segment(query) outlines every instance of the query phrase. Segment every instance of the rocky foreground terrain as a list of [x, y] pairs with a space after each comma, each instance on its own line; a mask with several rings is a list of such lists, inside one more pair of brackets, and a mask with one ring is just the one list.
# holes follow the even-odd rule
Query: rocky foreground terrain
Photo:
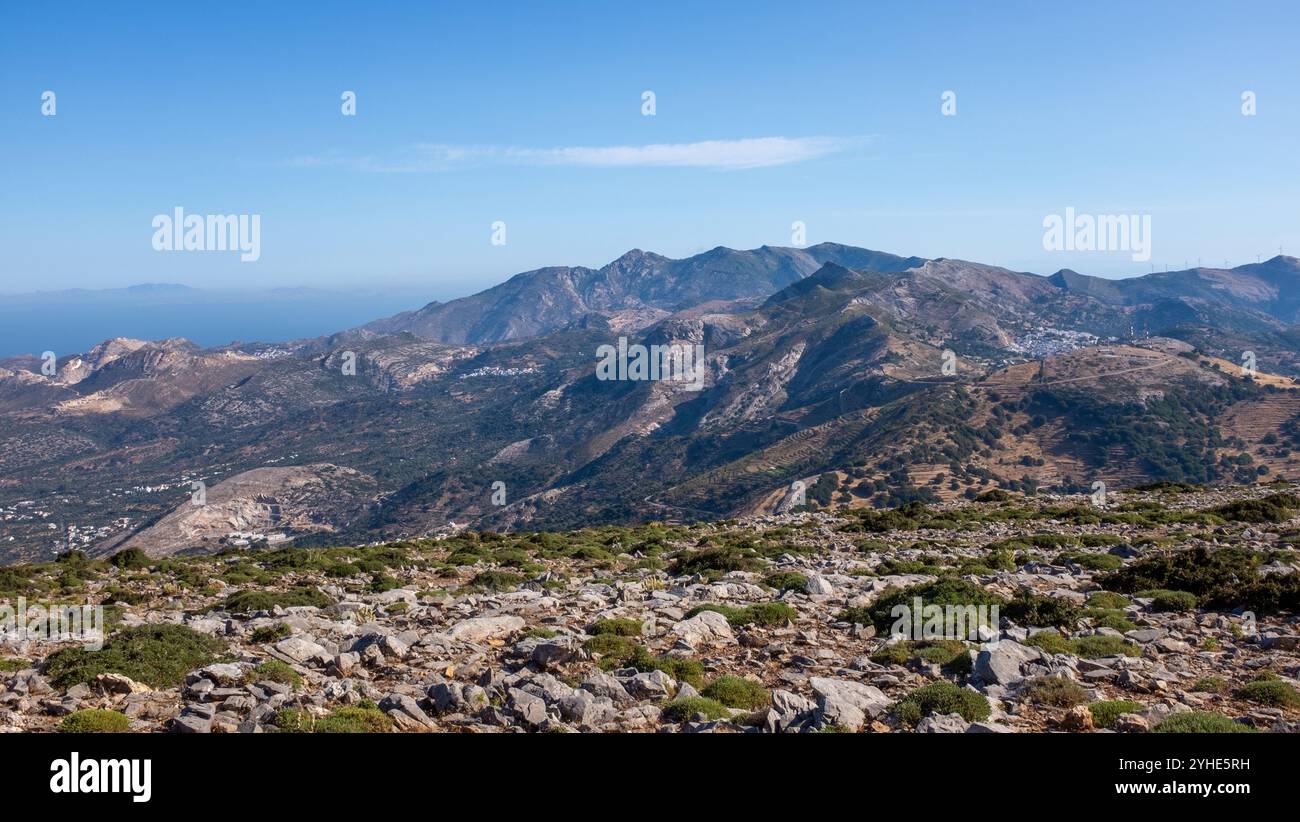
[[[1226, 489], [1168, 486], [1111, 495], [1101, 507], [1087, 497], [1023, 497], [996, 490], [971, 503], [796, 513], [704, 525], [604, 527], [564, 533], [501, 534], [464, 532], [444, 538], [326, 549], [234, 550], [211, 556], [152, 558], [135, 549], [98, 561], [73, 552], [44, 564], [0, 568], [0, 598], [8, 604], [102, 602], [111, 626], [102, 650], [8, 632], [0, 637], [0, 731], [262, 732], [523, 731], [644, 732], [1293, 732], [1300, 729], [1300, 499], [1289, 485]], [[918, 598], [929, 604], [999, 607], [993, 644], [945, 638], [891, 639], [891, 606]]]

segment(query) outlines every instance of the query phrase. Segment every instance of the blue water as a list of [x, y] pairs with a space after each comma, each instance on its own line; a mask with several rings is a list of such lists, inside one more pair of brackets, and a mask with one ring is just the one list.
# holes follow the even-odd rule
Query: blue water
[[204, 347], [240, 342], [276, 342], [330, 334], [425, 304], [429, 300], [409, 293], [394, 294], [305, 291], [279, 291], [243, 294], [222, 294], [165, 286], [156, 293], [138, 289], [55, 292], [43, 295], [0, 295], [0, 358], [51, 351], [61, 354], [80, 353], [109, 338], [120, 337], [154, 340], [181, 336]]

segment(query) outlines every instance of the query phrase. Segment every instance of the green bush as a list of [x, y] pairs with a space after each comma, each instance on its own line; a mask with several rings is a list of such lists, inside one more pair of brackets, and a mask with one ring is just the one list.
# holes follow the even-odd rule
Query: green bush
[[231, 613], [248, 613], [273, 610], [277, 606], [283, 608], [302, 606], [324, 607], [333, 604], [333, 600], [313, 586], [301, 586], [282, 591], [245, 590], [230, 595], [225, 599], [222, 609]]
[[676, 557], [670, 572], [676, 576], [700, 574], [708, 578], [716, 578], [733, 571], [754, 571], [762, 567], [762, 561], [756, 557], [746, 553], [739, 549], [728, 546], [717, 546], [691, 552], [684, 552]]
[[640, 636], [643, 628], [643, 621], [627, 618], [600, 619], [589, 627], [588, 634], [596, 635], [612, 634], [622, 636]]
[[108, 560], [109, 564], [120, 569], [141, 569], [149, 567], [153, 562], [144, 551], [138, 548], [127, 548], [112, 555]]
[[631, 639], [617, 634], [608, 633], [595, 636], [585, 642], [583, 646], [588, 652], [600, 656], [599, 667], [605, 670], [611, 670], [615, 668], [628, 667], [640, 646]]
[[716, 720], [730, 717], [730, 711], [722, 704], [706, 697], [686, 697], [670, 702], [662, 708], [662, 718], [670, 722], [684, 722], [693, 721], [698, 714], [709, 720]]
[[1089, 635], [1071, 640], [1071, 650], [1079, 657], [1090, 659], [1115, 656], [1140, 656], [1140, 650], [1137, 645], [1121, 637], [1105, 635]]
[[1123, 595], [1107, 591], [1096, 591], [1089, 595], [1086, 603], [1089, 608], [1093, 608], [1111, 610], [1121, 610], [1129, 606], [1131, 603], [1129, 599]]
[[124, 714], [113, 710], [93, 709], [82, 709], [63, 717], [56, 730], [62, 733], [124, 733], [130, 730], [130, 719]]
[[61, 689], [93, 681], [99, 673], [119, 673], [155, 688], [164, 688], [180, 684], [187, 673], [216, 661], [227, 648], [224, 642], [181, 625], [169, 624], [140, 626], [122, 629], [108, 638], [99, 652], [79, 647], [63, 649], [50, 656], [47, 660], [44, 673], [53, 685]]
[[757, 710], [771, 704], [771, 693], [760, 683], [742, 677], [732, 676], [721, 676], [708, 685], [701, 693], [701, 695], [729, 707]]
[[1034, 595], [1032, 592], [1021, 590], [1002, 612], [1018, 624], [1030, 627], [1055, 627], [1067, 630], [1073, 629], [1079, 617], [1079, 608], [1063, 598]]
[[1104, 728], [1112, 728], [1120, 715], [1130, 713], [1139, 713], [1143, 708], [1142, 704], [1131, 700], [1109, 700], [1095, 702], [1088, 706], [1095, 725]]
[[770, 574], [763, 579], [763, 584], [779, 591], [792, 590], [801, 592], [805, 590], [808, 581], [805, 575], [795, 572], [779, 572]]
[[698, 660], [680, 657], [666, 656], [655, 657], [643, 648], [638, 648], [629, 666], [643, 672], [658, 670], [662, 671], [680, 683], [687, 683], [697, 688], [702, 687], [704, 675], [703, 664]]
[[339, 561], [328, 564], [323, 570], [325, 574], [330, 577], [337, 578], [345, 578], [355, 576], [361, 573], [361, 569], [355, 564], [343, 561]]
[[965, 642], [954, 640], [904, 640], [887, 645], [872, 656], [871, 660], [879, 664], [904, 665], [910, 660], [915, 658], [931, 663], [940, 664], [948, 674], [968, 673], [971, 668], [969, 649]]
[[895, 706], [895, 714], [905, 725], [916, 726], [925, 715], [957, 713], [969, 722], [981, 721], [989, 717], [991, 709], [987, 699], [978, 692], [946, 682], [935, 682], [916, 689]]
[[1244, 700], [1272, 707], [1300, 708], [1300, 693], [1288, 683], [1274, 678], [1260, 678], [1246, 684], [1237, 689], [1236, 695]]
[[249, 678], [251, 682], [269, 681], [293, 686], [295, 688], [301, 687], [304, 679], [291, 666], [282, 661], [274, 659], [268, 659], [254, 667]]
[[1158, 554], [1141, 558], [1100, 580], [1107, 589], [1128, 593], [1146, 590], [1177, 590], [1190, 592], [1199, 596], [1207, 596], [1216, 591], [1233, 588], [1252, 578], [1262, 557], [1244, 548], [1230, 547], [1211, 550], [1201, 545], [1178, 552]]
[[312, 733], [382, 733], [390, 731], [393, 726], [392, 720], [371, 703], [361, 705], [335, 708], [326, 716], [316, 719], [300, 709], [283, 709], [276, 714], [273, 721], [274, 726], [283, 732]]
[[1198, 546], [1178, 552], [1145, 557], [1104, 578], [1101, 584], [1112, 590], [1126, 592], [1153, 590], [1183, 591], [1196, 595], [1202, 608], [1228, 610], [1244, 608], [1263, 615], [1283, 611], [1300, 611], [1300, 574], [1260, 575], [1258, 568], [1265, 556], [1241, 547], [1226, 547], [1212, 550]]
[[766, 602], [743, 607], [709, 604], [696, 607], [687, 613], [687, 619], [705, 611], [712, 611], [722, 614], [733, 627], [742, 627], [750, 625], [769, 626], [783, 625], [794, 620], [798, 613], [792, 606], [783, 602]]
[[1122, 633], [1132, 630], [1136, 627], [1126, 611], [1118, 609], [1088, 607], [1081, 610], [1079, 614], [1080, 618], [1090, 620], [1095, 627], [1107, 627]]
[[744, 609], [745, 613], [738, 625], [780, 626], [794, 621], [798, 614], [795, 608], [784, 602], [765, 602], [751, 605]]
[[[891, 558], [883, 561], [872, 570], [876, 576], [884, 576], [914, 574], [940, 575], [952, 570], [934, 562], [922, 560], [904, 560]], [[975, 571], [962, 571], [973, 573]], [[972, 564], [977, 561], [971, 560]]]
[[500, 591], [512, 590], [522, 584], [523, 579], [520, 575], [508, 572], [496, 570], [479, 571], [469, 583], [469, 588], [477, 590]]
[[1153, 601], [1151, 605], [1152, 610], [1160, 612], [1172, 612], [1195, 611], [1198, 601], [1195, 595], [1185, 591], [1161, 590], [1151, 590], [1136, 593], [1140, 598], [1151, 598]]
[[1199, 734], [1246, 733], [1254, 733], [1258, 730], [1237, 722], [1224, 715], [1211, 712], [1195, 711], [1187, 711], [1173, 714], [1161, 722], [1153, 729], [1153, 733], [1195, 733]]
[[1053, 630], [1044, 630], [1034, 634], [1027, 639], [1024, 644], [1039, 648], [1050, 654], [1066, 654], [1073, 653], [1073, 649], [1069, 641], [1058, 632]]
[[1230, 683], [1224, 677], [1213, 675], [1200, 678], [1196, 681], [1190, 689], [1194, 692], [1199, 692], [1225, 694], [1229, 692], [1230, 688]]
[[292, 633], [290, 626], [284, 623], [277, 623], [270, 625], [265, 625], [254, 629], [250, 637], [250, 642], [258, 644], [263, 644], [277, 641], [286, 637]]
[[894, 607], [902, 605], [912, 609], [915, 598], [920, 598], [924, 607], [935, 605], [939, 606], [976, 607], [998, 605], [1000, 609], [1007, 606], [1007, 601], [979, 585], [955, 578], [945, 578], [932, 582], [922, 583], [904, 588], [887, 588], [877, 599], [875, 603], [867, 608], [851, 608], [841, 612], [838, 620], [873, 625], [881, 635], [888, 636], [898, 618], [892, 615]]
[[1038, 676], [1027, 681], [1022, 691], [1022, 696], [1032, 702], [1048, 706], [1068, 708], [1087, 702], [1087, 694], [1084, 688], [1072, 680], [1057, 676]]
[[0, 567], [0, 594], [12, 596], [22, 595], [30, 597], [45, 587], [43, 583], [33, 578], [36, 569], [29, 567]]
[[1281, 523], [1291, 518], [1300, 506], [1300, 498], [1288, 493], [1274, 493], [1257, 500], [1241, 500], [1212, 508], [1210, 512], [1231, 521], [1254, 523]]
[[928, 515], [926, 506], [916, 501], [911, 501], [897, 508], [878, 510], [864, 508], [853, 510], [851, 514], [857, 518], [857, 522], [852, 522], [843, 526], [843, 530], [860, 532], [883, 533], [896, 530], [910, 530], [916, 528], [920, 519]]
[[680, 682], [686, 682], [697, 688], [702, 687], [704, 670], [700, 661], [685, 658], [668, 656], [656, 657], [629, 637], [608, 633], [592, 637], [582, 646], [589, 652], [600, 656], [597, 666], [606, 671], [622, 668], [633, 668], [642, 672], [660, 670]]
[[1112, 554], [1100, 553], [1075, 552], [1061, 555], [1057, 557], [1058, 562], [1071, 562], [1089, 570], [1100, 571], [1110, 571], [1122, 567], [1123, 563], [1120, 557]]

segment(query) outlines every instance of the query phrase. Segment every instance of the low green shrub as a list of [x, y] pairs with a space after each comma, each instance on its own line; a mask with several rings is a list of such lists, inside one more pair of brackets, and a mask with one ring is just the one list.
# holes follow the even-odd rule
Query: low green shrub
[[258, 682], [267, 681], [290, 685], [296, 688], [301, 687], [304, 679], [291, 666], [282, 661], [274, 659], [267, 659], [254, 667], [249, 678], [249, 682]]
[[784, 625], [794, 620], [798, 614], [796, 609], [784, 602], [765, 602], [742, 607], [713, 604], [698, 606], [687, 613], [687, 619], [705, 611], [712, 611], [722, 614], [733, 627], [743, 627], [751, 625], [766, 626], [777, 626]]
[[1107, 700], [1093, 703], [1088, 706], [1095, 725], [1104, 728], [1112, 728], [1120, 715], [1130, 713], [1137, 713], [1143, 710], [1142, 704], [1131, 700]]
[[626, 667], [631, 662], [640, 646], [630, 638], [616, 634], [609, 633], [595, 636], [585, 642], [583, 646], [587, 651], [600, 657], [598, 664], [604, 670]]
[[997, 605], [1004, 609], [1008, 604], [1006, 600], [988, 591], [982, 586], [959, 579], [950, 577], [902, 588], [886, 588], [872, 605], [866, 608], [848, 608], [837, 617], [841, 621], [874, 625], [880, 635], [889, 636], [899, 618], [893, 615], [895, 606], [904, 606], [912, 610], [918, 597], [921, 601], [922, 609], [932, 605], [966, 609]]
[[148, 568], [153, 562], [150, 557], [142, 550], [138, 548], [128, 548], [114, 554], [108, 559], [108, 563], [116, 568], [127, 570]]
[[1079, 657], [1090, 659], [1117, 656], [1140, 656], [1140, 649], [1136, 644], [1121, 637], [1106, 635], [1089, 635], [1071, 640], [1071, 650]]
[[614, 634], [621, 636], [640, 636], [643, 629], [643, 621], [627, 618], [599, 619], [589, 627], [587, 632], [592, 635]]
[[1194, 611], [1197, 606], [1197, 597], [1189, 592], [1158, 589], [1138, 592], [1136, 596], [1143, 598], [1149, 598], [1153, 600], [1150, 606], [1152, 610], [1160, 612], [1171, 612]]
[[1079, 608], [1063, 598], [1037, 595], [1022, 589], [1002, 611], [1007, 616], [1020, 625], [1031, 627], [1053, 627], [1069, 630], [1074, 628], [1079, 617]]
[[708, 720], [715, 720], [728, 718], [731, 714], [727, 707], [712, 699], [705, 697], [685, 697], [668, 703], [662, 708], [661, 717], [670, 722], [683, 722], [694, 721], [697, 717], [702, 716]]
[[257, 611], [271, 611], [277, 606], [283, 608], [302, 606], [324, 607], [333, 604], [333, 600], [314, 586], [300, 586], [282, 591], [254, 590], [245, 590], [229, 595], [222, 605], [223, 610], [232, 613], [251, 613]]
[[1096, 591], [1088, 596], [1086, 605], [1090, 608], [1122, 610], [1130, 605], [1131, 601], [1126, 597], [1120, 594], [1108, 591]]
[[124, 733], [130, 731], [130, 719], [124, 714], [117, 711], [100, 709], [82, 709], [65, 716], [58, 725], [57, 731], [61, 733]]
[[592, 637], [582, 646], [589, 652], [600, 656], [597, 666], [606, 671], [622, 668], [632, 668], [642, 672], [660, 670], [680, 682], [686, 682], [697, 688], [702, 687], [704, 672], [703, 665], [697, 660], [680, 657], [666, 656], [656, 657], [629, 637], [607, 633]]
[[1236, 694], [1241, 699], [1263, 705], [1281, 708], [1300, 708], [1300, 693], [1290, 684], [1275, 678], [1260, 678], [1241, 686], [1237, 689]]
[[709, 578], [717, 578], [732, 571], [756, 571], [764, 565], [760, 559], [740, 549], [729, 546], [717, 546], [679, 554], [671, 567], [671, 573], [676, 576], [699, 574]]
[[926, 662], [938, 664], [949, 674], [969, 673], [971, 666], [969, 647], [964, 642], [955, 640], [904, 640], [887, 645], [872, 655], [871, 660], [879, 664], [904, 665], [913, 659], [919, 659]]
[[698, 660], [683, 657], [663, 656], [655, 657], [643, 648], [639, 648], [632, 661], [630, 666], [642, 672], [657, 670], [663, 671], [679, 683], [686, 683], [696, 688], [702, 687], [704, 676], [704, 665]]
[[1122, 567], [1123, 563], [1120, 557], [1112, 554], [1103, 553], [1073, 552], [1057, 556], [1057, 562], [1070, 562], [1089, 570], [1100, 571], [1111, 571]]
[[1022, 697], [1031, 702], [1054, 707], [1068, 708], [1087, 702], [1087, 694], [1084, 688], [1074, 681], [1061, 676], [1037, 676], [1026, 682], [1021, 693]]
[[1275, 493], [1256, 500], [1242, 500], [1226, 504], [1210, 509], [1210, 512], [1230, 521], [1253, 523], [1281, 523], [1291, 518], [1300, 507], [1300, 497], [1287, 493]]
[[468, 585], [469, 589], [487, 591], [506, 591], [516, 589], [523, 581], [523, 577], [514, 573], [496, 570], [485, 570], [477, 573]]
[[164, 688], [180, 684], [190, 671], [215, 662], [226, 649], [225, 642], [182, 625], [166, 624], [138, 626], [122, 629], [108, 638], [100, 650], [95, 651], [80, 647], [69, 648], [56, 652], [47, 659], [44, 673], [51, 683], [61, 689], [93, 681], [99, 673], [119, 673], [155, 688]]
[[1201, 608], [1229, 610], [1243, 608], [1259, 614], [1271, 614], [1280, 611], [1300, 611], [1300, 574], [1260, 574], [1259, 567], [1265, 558], [1264, 554], [1236, 546], [1213, 549], [1198, 546], [1178, 552], [1144, 557], [1103, 578], [1100, 582], [1109, 589], [1128, 593], [1157, 590], [1187, 592], [1197, 597]]
[[1039, 648], [1050, 654], [1066, 654], [1073, 653], [1073, 649], [1069, 641], [1058, 632], [1053, 630], [1044, 630], [1031, 635], [1024, 644]]
[[1198, 692], [1224, 694], [1228, 693], [1231, 689], [1230, 684], [1224, 677], [1213, 675], [1199, 678], [1192, 686], [1191, 691]]
[[1087, 607], [1080, 610], [1079, 618], [1089, 620], [1096, 627], [1106, 627], [1124, 633], [1137, 627], [1126, 611], [1118, 609]]
[[303, 710], [290, 708], [279, 711], [272, 720], [274, 725], [279, 731], [301, 733], [384, 733], [393, 729], [393, 721], [371, 703], [336, 708], [324, 717], [314, 718]]
[[702, 691], [701, 695], [729, 707], [756, 710], [771, 705], [771, 694], [762, 684], [746, 678], [734, 676], [721, 676], [714, 680]]
[[274, 623], [276, 624], [260, 626], [253, 631], [250, 637], [250, 642], [258, 644], [264, 644], [277, 641], [290, 635], [293, 631], [288, 624], [282, 623]]
[[935, 682], [915, 689], [895, 706], [894, 711], [899, 720], [908, 726], [916, 726], [925, 715], [957, 713], [969, 722], [981, 721], [989, 717], [991, 709], [988, 699], [976, 691], [947, 682]]
[[1256, 729], [1234, 721], [1230, 718], [1218, 713], [1199, 711], [1186, 711], [1172, 714], [1161, 722], [1153, 729], [1153, 733], [1194, 733], [1198, 734], [1249, 733], [1259, 732]]
[[787, 571], [770, 574], [763, 579], [763, 584], [779, 591], [792, 590], [801, 592], [805, 590], [808, 582], [807, 577], [801, 573]]

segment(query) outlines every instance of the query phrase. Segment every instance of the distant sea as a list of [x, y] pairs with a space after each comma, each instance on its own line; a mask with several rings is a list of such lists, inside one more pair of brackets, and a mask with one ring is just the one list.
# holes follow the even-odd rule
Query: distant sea
[[53, 351], [60, 355], [82, 352], [109, 338], [120, 337], [153, 340], [181, 336], [204, 347], [240, 342], [277, 342], [329, 334], [426, 304], [430, 300], [407, 289], [400, 292], [279, 289], [255, 292], [217, 292], [164, 284], [105, 290], [71, 290], [12, 295], [0, 294], [0, 358]]

